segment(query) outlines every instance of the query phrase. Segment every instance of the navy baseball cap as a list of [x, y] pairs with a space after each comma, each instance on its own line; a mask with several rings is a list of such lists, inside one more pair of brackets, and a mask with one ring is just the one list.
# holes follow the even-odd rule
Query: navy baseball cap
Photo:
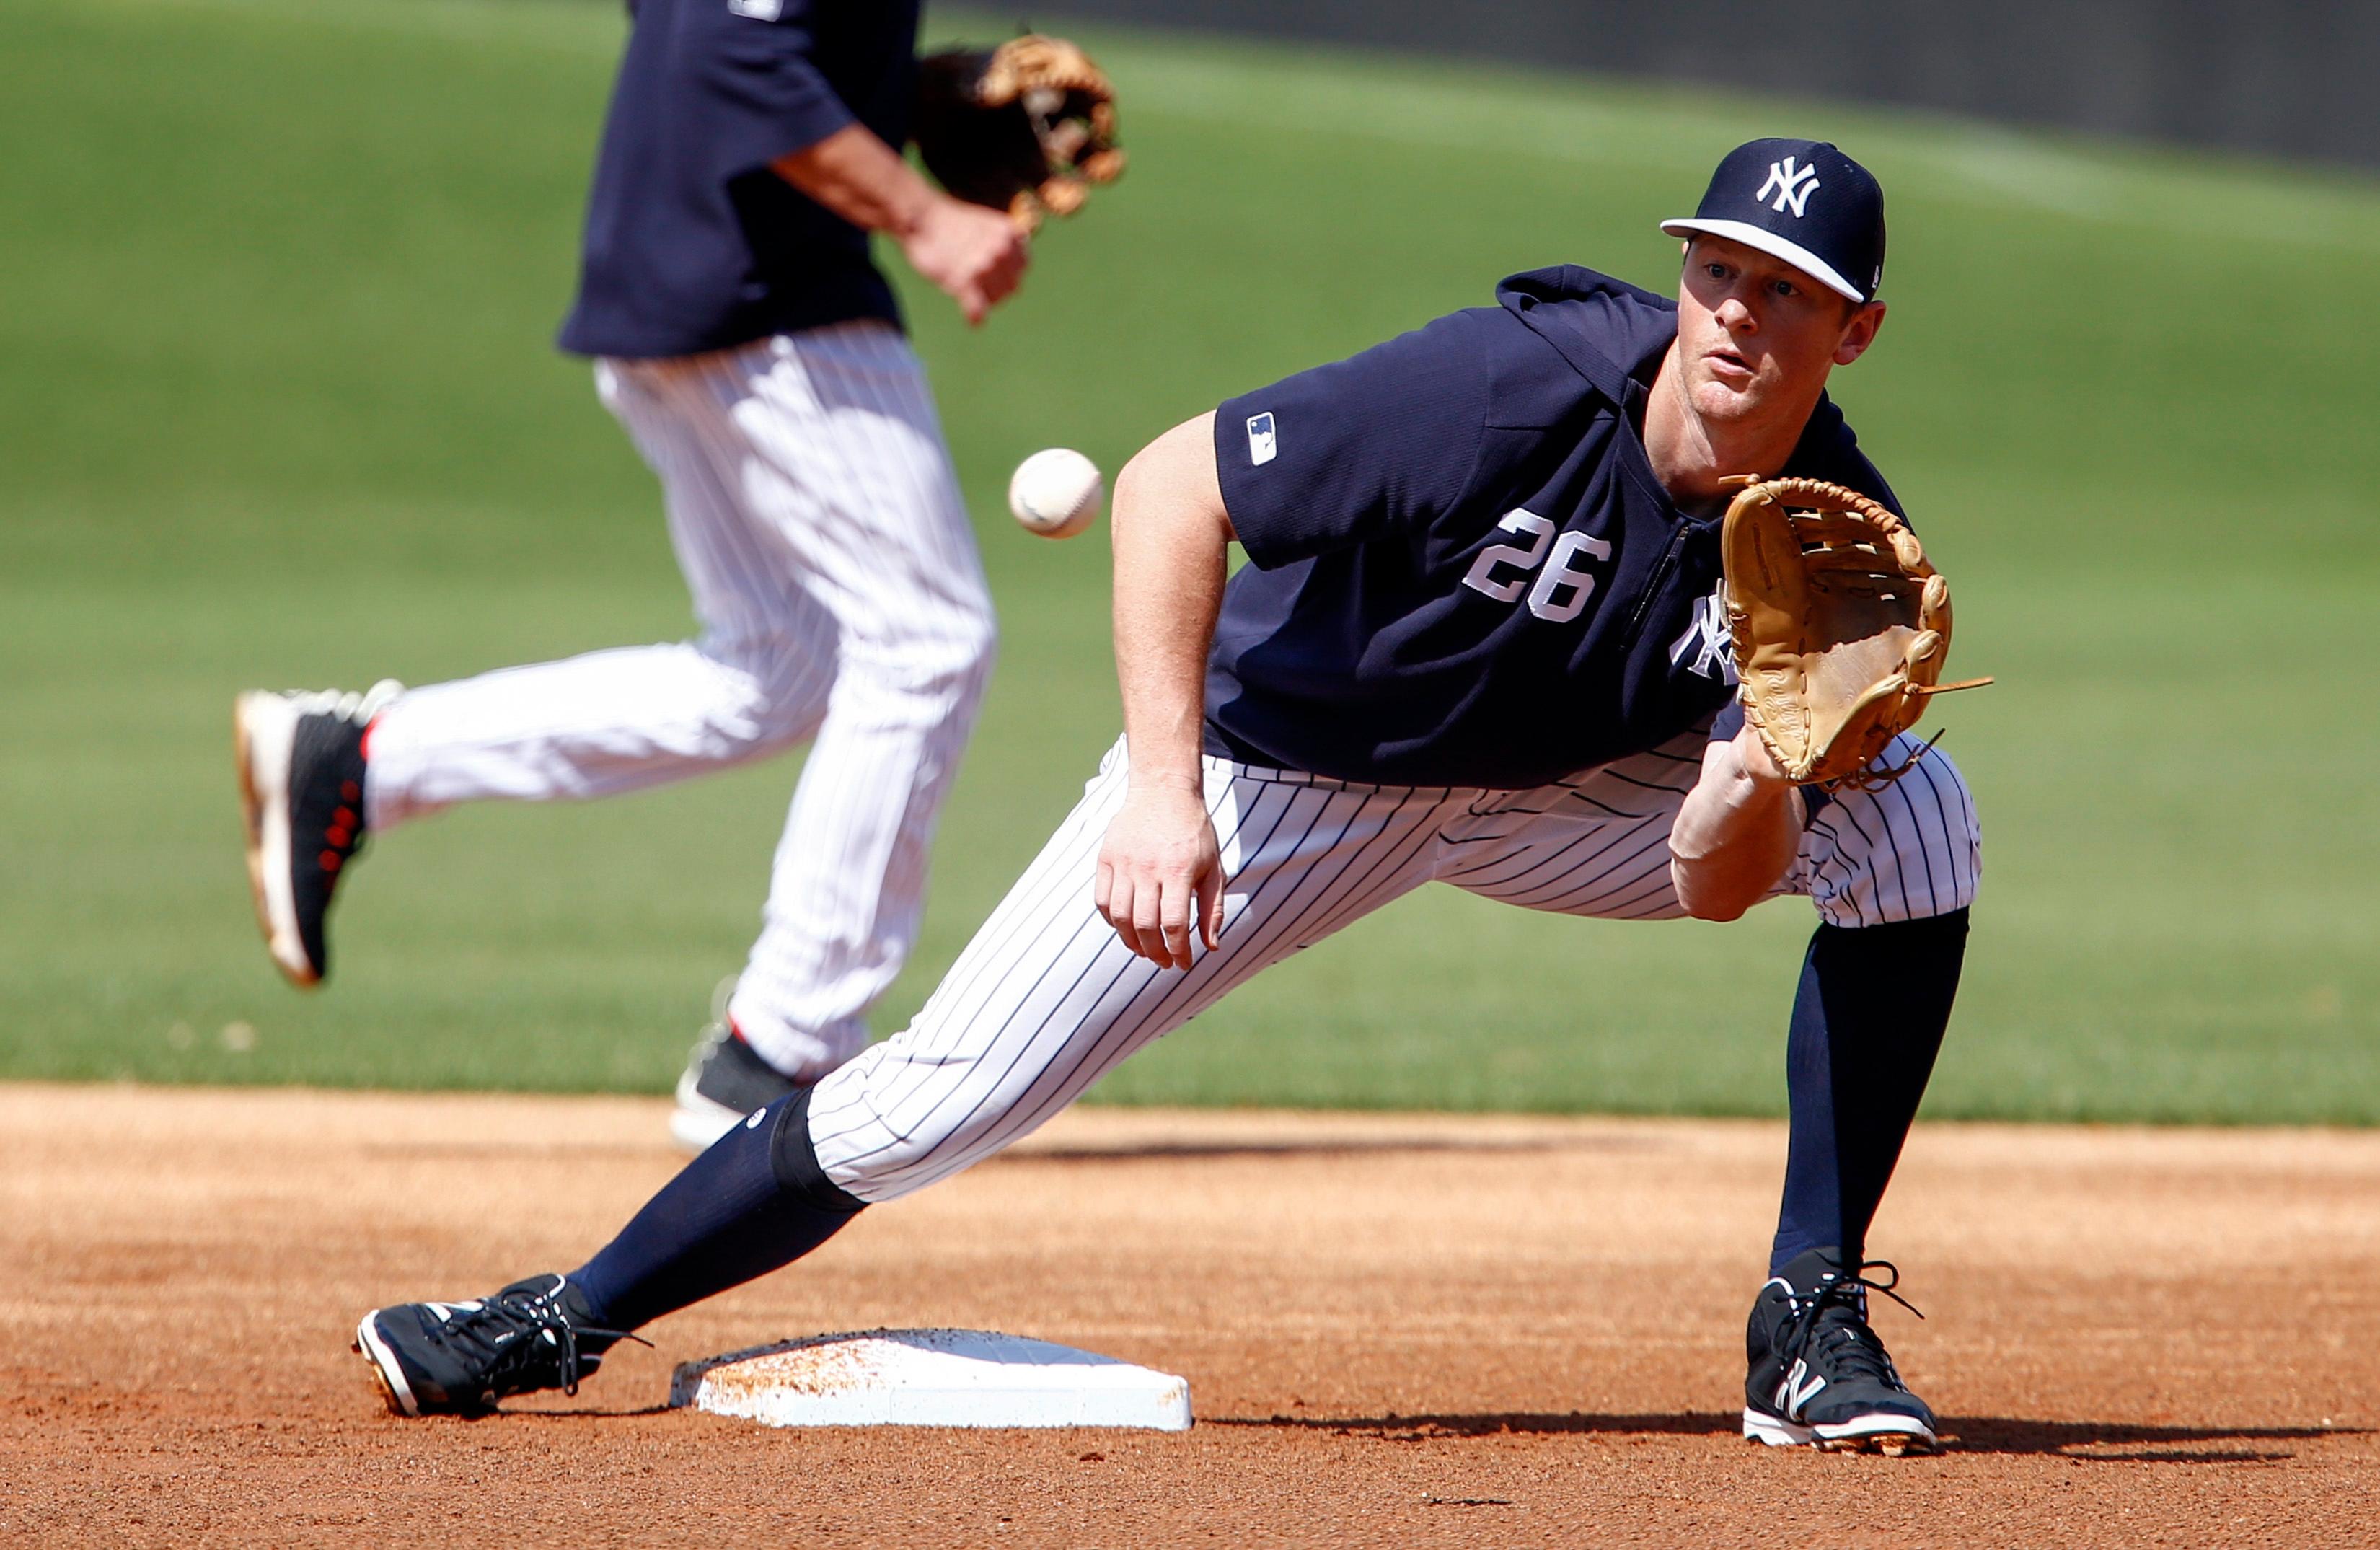
[[1883, 193], [1875, 176], [1831, 143], [1787, 139], [1764, 139], [1740, 145], [1721, 161], [1694, 217], [1664, 221], [1659, 229], [1674, 237], [1704, 233], [1731, 239], [1788, 262], [1855, 303], [1871, 299], [1880, 284], [1886, 247]]

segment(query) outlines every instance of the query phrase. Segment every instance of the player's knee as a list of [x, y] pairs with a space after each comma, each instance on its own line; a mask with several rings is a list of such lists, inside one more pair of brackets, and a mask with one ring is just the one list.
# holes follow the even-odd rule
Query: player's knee
[[861, 1157], [839, 1163], [828, 1175], [845, 1193], [869, 1204], [882, 1204], [911, 1194], [960, 1172], [977, 1159], [976, 1155], [957, 1144], [954, 1138], [936, 1136], [929, 1146], [923, 1138]]
[[[1898, 779], [1877, 789], [1839, 791], [1811, 819], [1813, 894], [1822, 914], [1834, 925], [1862, 926], [1941, 915], [1968, 907], [1975, 898], [1981, 877], [1981, 832], [1973, 796], [1952, 759], [1936, 748], [1917, 757]], [[1891, 762], [1909, 761], [1922, 745], [1905, 734], [1885, 757]]]
[[[1914, 788], [1907, 794], [1912, 806], [1934, 819], [1933, 825], [1916, 824], [1919, 832], [1947, 835], [1952, 844], [1979, 858], [1982, 841], [1981, 828], [1973, 793], [1961, 772], [1949, 756], [1937, 748], [1927, 751], [1905, 779], [1919, 779], [1925, 793]], [[1967, 902], [1972, 902], [1972, 879]]]
[[957, 607], [929, 622], [920, 621], [899, 639], [854, 647], [851, 655], [851, 670], [861, 676], [887, 707], [907, 700], [935, 718], [973, 709], [988, 684], [997, 655], [997, 623], [987, 599], [981, 608]]
[[823, 718], [836, 666], [834, 659], [779, 631], [758, 631], [730, 636], [711, 636], [703, 642], [704, 653], [733, 686], [733, 713], [722, 717], [720, 731], [752, 756], [767, 754], [813, 736]]
[[1691, 864], [1673, 858], [1670, 863], [1671, 886], [1679, 903], [1688, 917], [1714, 923], [1727, 923], [1740, 918], [1764, 899], [1776, 880], [1774, 875], [1747, 883], [1742, 878], [1730, 876], [1706, 864]]
[[999, 630], [996, 616], [987, 597], [978, 605], [966, 610], [953, 636], [953, 672], [964, 684], [978, 691], [988, 681], [995, 662], [999, 645]]
[[[892, 1088], [903, 1073], [902, 1062], [865, 1055], [821, 1081], [811, 1140], [826, 1178], [854, 1197], [872, 1204], [891, 1201], [952, 1176], [1000, 1149], [998, 1128], [1006, 1110], [999, 1106], [939, 1106], [923, 1116], [892, 1110]], [[938, 1062], [937, 1078], [951, 1077], [950, 1060]]]

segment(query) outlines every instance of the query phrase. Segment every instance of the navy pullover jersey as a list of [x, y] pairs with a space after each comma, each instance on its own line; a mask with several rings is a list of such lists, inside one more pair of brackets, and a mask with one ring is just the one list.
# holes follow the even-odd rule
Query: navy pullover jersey
[[813, 202], [771, 171], [769, 163], [858, 121], [896, 149], [907, 139], [916, 73], [917, 0], [628, 0], [632, 27], [605, 126], [589, 206], [578, 300], [560, 333], [561, 347], [579, 354], [655, 358], [722, 349], [770, 334], [866, 317], [899, 322], [892, 293], [869, 259], [868, 234]]
[[[1215, 418], [1215, 448], [1224, 504], [1250, 561], [1228, 584], [1207, 675], [1207, 750], [1244, 762], [1381, 783], [1528, 788], [1660, 744], [1730, 699], [1731, 668], [1724, 615], [1717, 602], [1719, 522], [1682, 515], [1658, 482], [1639, 435], [1644, 398], [1676, 333], [1674, 302], [1588, 270], [1565, 267], [1512, 276], [1498, 288], [1499, 306], [1462, 310], [1354, 357], [1224, 403]], [[1836, 408], [1822, 397], [1785, 472], [1843, 483], [1899, 509]]]

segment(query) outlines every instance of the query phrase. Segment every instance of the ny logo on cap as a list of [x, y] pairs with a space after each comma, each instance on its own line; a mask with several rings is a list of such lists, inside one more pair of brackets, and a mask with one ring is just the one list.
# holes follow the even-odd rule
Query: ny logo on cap
[[1820, 185], [1815, 168], [1808, 165], [1796, 166], [1796, 157], [1788, 156], [1782, 162], [1771, 163], [1767, 178], [1755, 196], [1755, 203], [1767, 199], [1773, 190], [1776, 195], [1771, 208], [1778, 212], [1784, 212], [1790, 204], [1792, 214], [1797, 218], [1803, 217], [1810, 194]]

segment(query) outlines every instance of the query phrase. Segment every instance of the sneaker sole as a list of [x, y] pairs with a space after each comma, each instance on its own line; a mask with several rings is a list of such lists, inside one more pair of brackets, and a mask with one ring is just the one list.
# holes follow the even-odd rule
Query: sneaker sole
[[1907, 1416], [1878, 1414], [1857, 1417], [1846, 1422], [1812, 1426], [1793, 1423], [1747, 1406], [1742, 1412], [1742, 1435], [1746, 1439], [1773, 1447], [1805, 1447], [1834, 1452], [1872, 1452], [1892, 1457], [1930, 1455], [1941, 1451], [1937, 1434], [1922, 1423]]
[[305, 951], [298, 927], [291, 882], [291, 845], [287, 783], [297, 718], [277, 695], [251, 691], [237, 697], [234, 715], [235, 754], [246, 834], [246, 856], [257, 919], [274, 965], [292, 985], [307, 989], [320, 985], [321, 976]]
[[676, 1092], [676, 1105], [670, 1120], [671, 1139], [685, 1152], [699, 1156], [749, 1116], [701, 1096], [694, 1087], [691, 1072], [682, 1074]]
[[375, 1314], [366, 1315], [358, 1324], [350, 1348], [366, 1360], [384, 1401], [392, 1412], [401, 1417], [418, 1417], [420, 1413], [419, 1402], [404, 1378], [401, 1366], [374, 1327]]

